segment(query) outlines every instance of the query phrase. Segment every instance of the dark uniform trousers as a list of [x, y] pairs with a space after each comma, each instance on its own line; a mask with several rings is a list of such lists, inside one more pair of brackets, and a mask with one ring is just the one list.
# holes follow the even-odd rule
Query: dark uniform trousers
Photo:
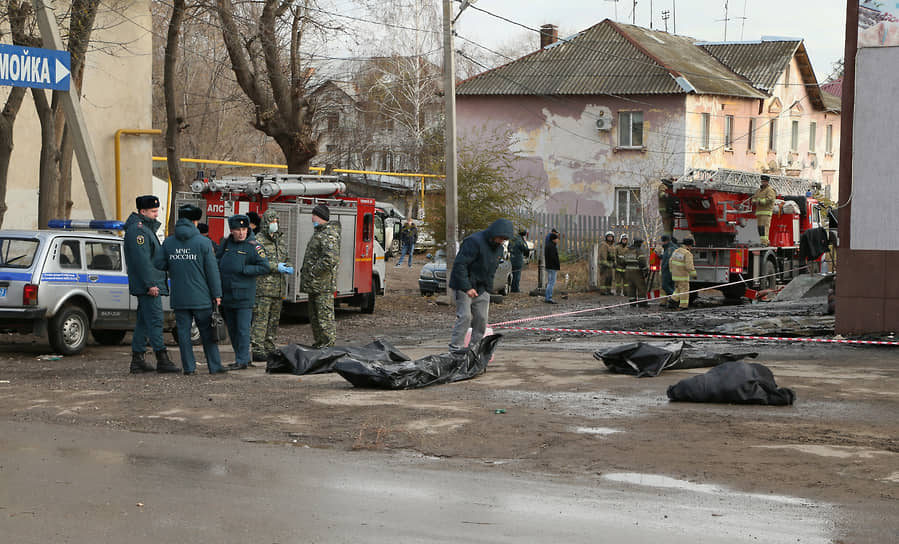
[[191, 337], [191, 329], [192, 321], [196, 321], [202, 341], [204, 353], [210, 374], [222, 371], [221, 358], [217, 343], [216, 332], [211, 323], [212, 313], [212, 308], [196, 309], [175, 310], [176, 323], [178, 334], [179, 351], [181, 356], [183, 372], [195, 372], [196, 364]]
[[336, 327], [334, 309], [334, 298], [332, 293], [323, 293], [321, 294], [310, 294], [308, 303], [309, 307], [309, 317], [315, 343], [314, 347], [318, 348], [329, 347], [334, 345], [336, 341]]
[[250, 353], [250, 331], [253, 312], [253, 308], [243, 308], [231, 309], [223, 306], [223, 315], [235, 355], [235, 361], [238, 365], [245, 366], [251, 362]]
[[137, 318], [132, 340], [132, 352], [139, 353], [145, 353], [148, 342], [152, 348], [156, 352], [166, 349], [163, 338], [163, 314], [161, 297], [155, 297], [147, 295], [138, 295]]
[[257, 296], [253, 310], [251, 337], [251, 347], [253, 356], [260, 357], [266, 357], [276, 350], [275, 335], [278, 329], [283, 302], [281, 297]]

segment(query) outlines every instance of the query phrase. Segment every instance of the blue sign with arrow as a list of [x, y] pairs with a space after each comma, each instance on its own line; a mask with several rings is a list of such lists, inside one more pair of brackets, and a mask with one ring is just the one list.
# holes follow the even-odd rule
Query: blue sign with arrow
[[70, 76], [71, 64], [69, 52], [64, 51], [0, 44], [0, 85], [69, 91], [71, 80]]

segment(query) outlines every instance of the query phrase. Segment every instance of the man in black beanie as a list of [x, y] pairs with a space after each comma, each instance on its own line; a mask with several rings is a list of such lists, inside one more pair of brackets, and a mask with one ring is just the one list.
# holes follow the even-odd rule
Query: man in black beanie
[[334, 293], [337, 287], [337, 274], [340, 262], [340, 253], [341, 231], [339, 221], [330, 222], [330, 210], [325, 204], [317, 204], [312, 211], [313, 235], [307, 245], [300, 274], [300, 291], [308, 294], [309, 317], [314, 339], [313, 348], [323, 348], [333, 346], [336, 341], [336, 328], [334, 310]]
[[259, 233], [259, 226], [261, 222], [261, 218], [258, 213], [253, 211], [245, 213], [249, 220], [249, 229], [254, 235]]
[[163, 339], [163, 312], [160, 296], [169, 296], [166, 273], [153, 267], [153, 259], [160, 250], [161, 246], [156, 234], [159, 228], [159, 198], [153, 195], [136, 197], [136, 212], [132, 212], [125, 224], [124, 250], [127, 269], [130, 294], [138, 297], [137, 317], [131, 345], [132, 353], [130, 368], [131, 373], [151, 372], [155, 369], [144, 361], [146, 345], [150, 344], [155, 353], [157, 364], [155, 370], [160, 373], [180, 371], [169, 359]]

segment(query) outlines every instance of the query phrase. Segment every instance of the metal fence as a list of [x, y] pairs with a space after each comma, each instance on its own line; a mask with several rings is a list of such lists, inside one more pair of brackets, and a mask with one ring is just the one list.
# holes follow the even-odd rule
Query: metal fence
[[554, 227], [560, 233], [559, 254], [580, 259], [589, 257], [592, 246], [602, 241], [605, 232], [611, 231], [615, 233], [616, 242], [621, 234], [627, 233], [631, 241], [637, 236], [643, 236], [643, 228], [639, 225], [618, 225], [615, 216], [574, 215], [566, 214], [535, 213], [523, 221], [529, 233], [528, 237], [535, 245], [536, 250], [542, 252], [545, 238]]

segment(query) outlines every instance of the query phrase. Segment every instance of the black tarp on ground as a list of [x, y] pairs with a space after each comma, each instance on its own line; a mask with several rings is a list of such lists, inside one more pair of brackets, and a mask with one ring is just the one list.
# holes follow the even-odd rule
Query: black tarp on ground
[[673, 401], [774, 405], [792, 405], [796, 397], [793, 390], [786, 388], [779, 388], [775, 382], [773, 374], [766, 366], [758, 363], [748, 363], [740, 361], [733, 361], [719, 365], [704, 374], [685, 379], [669, 387], [667, 391], [668, 398]]
[[266, 367], [266, 372], [271, 373], [316, 374], [333, 372], [335, 363], [344, 356], [351, 356], [360, 360], [393, 362], [410, 361], [409, 357], [398, 350], [386, 340], [380, 339], [361, 347], [337, 346], [321, 349], [317, 349], [297, 344], [293, 344], [280, 348], [269, 356]]
[[625, 344], [601, 351], [594, 352], [594, 358], [603, 362], [610, 372], [627, 374], [639, 377], [656, 377], [664, 370], [712, 367], [728, 361], [733, 361], [745, 358], [755, 358], [758, 354], [753, 352], [733, 353], [716, 353], [707, 351], [685, 342], [680, 341], [663, 344], [653, 344], [642, 342]]
[[483, 338], [476, 348], [454, 353], [432, 355], [413, 361], [370, 361], [348, 353], [336, 362], [334, 370], [356, 387], [367, 388], [388, 389], [392, 390], [418, 388], [470, 379], [484, 372], [502, 335], [494, 334]]

